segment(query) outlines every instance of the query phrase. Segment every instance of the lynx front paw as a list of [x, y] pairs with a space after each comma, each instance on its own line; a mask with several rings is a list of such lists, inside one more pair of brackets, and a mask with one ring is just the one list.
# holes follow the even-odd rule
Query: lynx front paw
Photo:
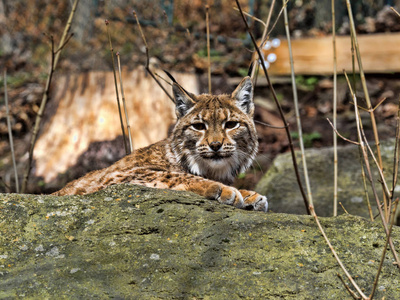
[[239, 208], [243, 208], [244, 204], [243, 198], [241, 193], [235, 188], [228, 186], [222, 186], [222, 190], [220, 196], [215, 200], [217, 200], [221, 203], [225, 204], [232, 205]]
[[268, 208], [268, 202], [266, 197], [259, 194], [253, 191], [244, 190], [240, 190], [240, 194], [241, 193], [244, 200], [244, 208], [246, 209], [250, 209], [258, 211], [262, 211], [267, 212]]

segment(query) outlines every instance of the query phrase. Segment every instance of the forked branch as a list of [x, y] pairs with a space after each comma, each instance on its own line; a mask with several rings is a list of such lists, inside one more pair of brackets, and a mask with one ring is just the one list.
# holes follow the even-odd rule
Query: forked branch
[[73, 17], [75, 13], [79, 0], [75, 0], [72, 7], [70, 14], [57, 50], [54, 50], [54, 41], [52, 37], [50, 38], [51, 42], [51, 63], [49, 72], [39, 111], [37, 115], [31, 139], [30, 144], [28, 163], [25, 170], [21, 191], [22, 193], [26, 192], [28, 182], [33, 160], [33, 154], [40, 126], [40, 125], [49, 96], [51, 81], [61, 53], [61, 51], [68, 42], [73, 35], [68, 35], [71, 26]]
[[150, 75], [156, 82], [159, 86], [169, 98], [172, 102], [175, 102], [173, 98], [169, 93], [164, 87], [151, 70], [149, 64], [150, 66], [150, 61], [149, 50], [147, 42], [141, 27], [139, 20], [135, 11], [133, 11], [133, 14], [136, 20], [143, 42], [145, 46], [146, 56], [146, 63], [145, 68]]

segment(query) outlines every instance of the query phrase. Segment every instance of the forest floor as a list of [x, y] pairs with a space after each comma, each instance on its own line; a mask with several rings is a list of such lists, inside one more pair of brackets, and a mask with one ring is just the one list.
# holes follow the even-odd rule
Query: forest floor
[[[29, 140], [44, 89], [49, 59], [48, 40], [33, 26], [20, 29], [20, 33], [13, 32], [15, 48], [9, 53], [0, 53], [0, 65], [4, 65], [8, 70], [8, 90], [14, 139], [17, 146], [17, 158], [25, 156], [29, 146]], [[200, 75], [201, 92], [207, 92], [205, 32], [205, 22], [190, 10], [182, 10], [176, 16], [178, 21], [185, 18], [192, 21], [172, 26], [167, 25], [166, 20], [161, 20], [159, 26], [145, 26], [143, 30], [148, 42], [153, 64], [168, 70], [196, 73]], [[252, 55], [242, 23], [229, 4], [225, 10], [213, 10], [212, 21], [220, 15], [220, 23], [212, 23], [211, 32], [215, 33], [211, 42], [211, 55], [213, 79], [213, 94], [231, 92], [237, 82], [232, 84], [232, 78], [243, 77], [246, 73]], [[332, 76], [300, 76], [296, 77], [304, 143], [307, 148], [315, 148], [331, 146], [333, 142], [333, 131], [327, 120], [333, 118], [333, 83]], [[98, 16], [92, 23], [94, 27], [92, 34], [96, 39], [89, 39], [85, 42], [72, 40], [65, 50], [59, 66], [59, 73], [90, 71], [94, 69], [111, 70], [104, 19]], [[395, 136], [400, 92], [400, 80], [398, 74], [367, 74], [367, 84], [373, 107], [385, 99], [374, 111], [377, 122], [381, 140]], [[252, 189], [261, 176], [269, 167], [274, 157], [280, 153], [288, 151], [288, 140], [283, 129], [274, 129], [257, 124], [260, 146], [257, 161], [261, 168], [252, 170], [244, 178], [238, 179], [237, 185]], [[124, 20], [124, 11], [120, 10], [113, 18], [111, 30], [116, 49], [120, 49], [122, 55], [129, 58], [124, 65], [131, 69], [145, 64], [146, 58], [140, 33], [132, 20], [128, 25]], [[337, 129], [345, 137], [353, 140], [357, 140], [354, 113], [354, 109], [346, 82], [343, 76], [339, 74], [338, 82]], [[283, 126], [268, 87], [259, 82], [255, 90], [256, 113], [255, 120], [276, 126]], [[298, 138], [291, 83], [289, 77], [273, 78], [274, 86], [290, 127], [296, 148], [298, 147]], [[1, 100], [0, 115], [0, 186], [9, 181], [6, 176], [12, 166], [7, 130], [5, 105]], [[389, 30], [398, 31], [399, 27], [391, 11], [385, 8], [374, 17], [370, 18], [357, 28], [360, 33], [371, 33]], [[297, 36], [319, 36], [329, 34], [330, 28], [306, 28], [309, 5], [291, 9], [291, 27], [304, 28], [295, 32]], [[372, 128], [368, 112], [362, 111], [365, 133], [372, 142]], [[357, 78], [356, 90], [360, 106], [366, 107], [359, 79]], [[48, 30], [61, 32], [63, 23], [59, 22]], [[340, 34], [348, 34], [348, 26], [344, 23], [339, 30]], [[64, 11], [58, 2], [54, 2], [59, 14]], [[39, 187], [31, 192], [49, 192]], [[1, 78], [0, 83], [1, 95], [5, 94]], [[19, 19], [15, 19], [14, 30], [18, 29]], [[348, 143], [339, 138], [338, 144], [343, 145]], [[17, 17], [23, 18], [24, 14], [18, 11]], [[4, 185], [0, 191], [10, 191]], [[203, 7], [200, 1], [197, 6]], [[305, 20], [299, 19], [302, 14]]]

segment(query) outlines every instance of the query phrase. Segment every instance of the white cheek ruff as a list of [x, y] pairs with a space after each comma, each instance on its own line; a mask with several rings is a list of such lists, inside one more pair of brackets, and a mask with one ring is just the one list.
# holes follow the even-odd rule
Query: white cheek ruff
[[202, 175], [200, 171], [199, 165], [196, 163], [191, 161], [189, 164], [190, 169], [190, 173], [194, 174], [195, 175], [200, 175], [200, 176]]

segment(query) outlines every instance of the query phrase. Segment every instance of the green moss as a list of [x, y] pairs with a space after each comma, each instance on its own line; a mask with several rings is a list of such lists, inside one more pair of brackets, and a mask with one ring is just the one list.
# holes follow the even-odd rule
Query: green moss
[[[156, 299], [191, 298], [214, 299], [309, 299], [314, 297], [317, 290], [321, 299], [348, 299], [348, 294], [336, 274], [341, 272], [311, 217], [246, 211], [207, 200], [190, 193], [152, 189], [138, 186], [119, 185], [91, 195], [61, 197], [25, 195], [0, 195], [0, 298], [26, 297], [31, 298], [121, 298]], [[351, 268], [351, 272], [358, 275], [357, 282], [369, 293], [381, 251], [372, 244], [383, 239], [384, 234], [379, 225], [358, 217], [342, 216], [338, 218], [322, 218], [321, 222], [334, 243], [345, 264]], [[399, 277], [389, 258], [384, 265], [380, 285], [385, 286], [386, 290], [377, 292], [376, 298], [393, 298], [398, 293]], [[400, 235], [400, 231], [396, 227], [392, 236], [397, 248]]]

